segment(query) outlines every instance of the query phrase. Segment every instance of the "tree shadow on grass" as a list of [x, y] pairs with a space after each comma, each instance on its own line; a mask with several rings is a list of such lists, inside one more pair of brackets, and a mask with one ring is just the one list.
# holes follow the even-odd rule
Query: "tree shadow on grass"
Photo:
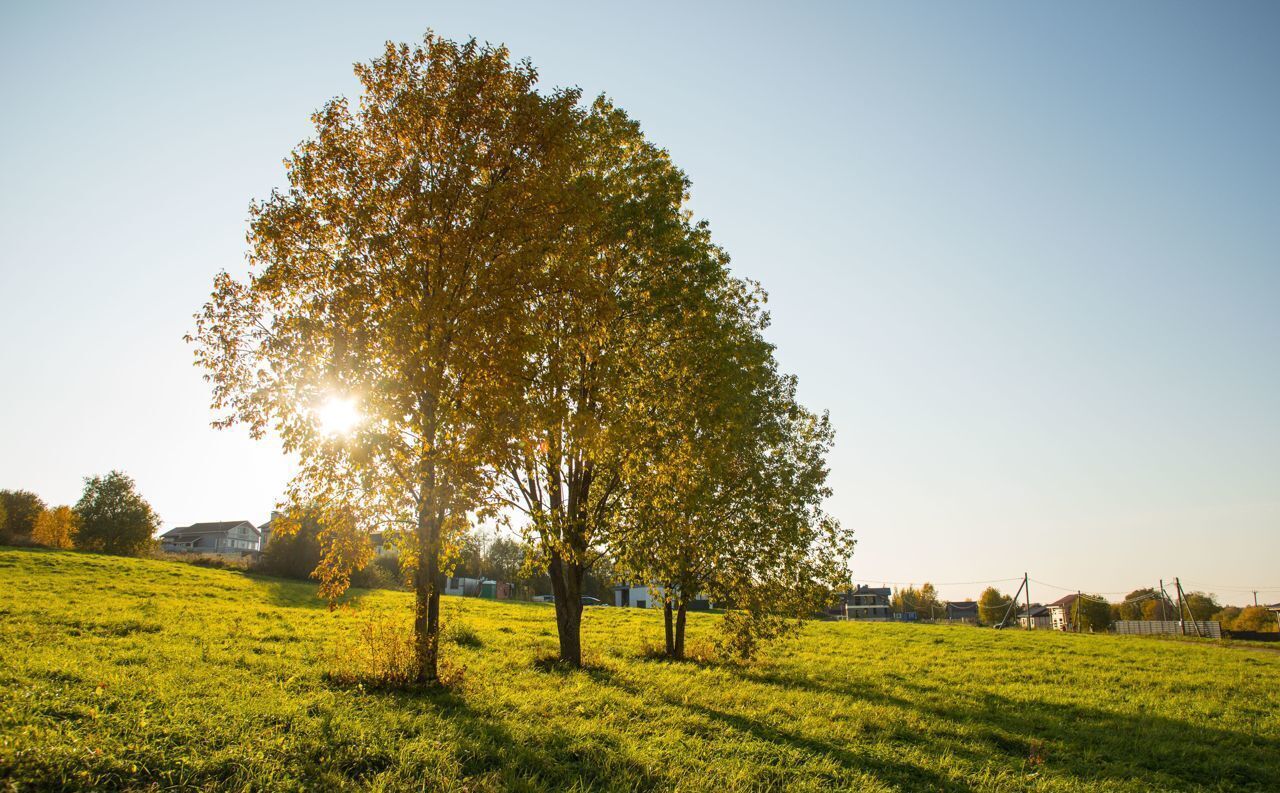
[[1127, 713], [1086, 705], [1068, 705], [1016, 699], [985, 692], [965, 692], [897, 680], [898, 695], [863, 680], [833, 681], [776, 671], [744, 674], [755, 682], [827, 696], [833, 695], [915, 712], [935, 726], [934, 735], [923, 738], [980, 765], [1002, 755], [1016, 764], [1037, 755], [1047, 775], [1068, 775], [1085, 782], [1124, 781], [1155, 789], [1280, 790], [1280, 739], [1259, 736], [1243, 727], [1200, 723], [1152, 714]]
[[[785, 729], [736, 713], [727, 712], [702, 704], [658, 693], [656, 698], [666, 705], [698, 716], [716, 726], [718, 732], [728, 729], [745, 737], [783, 749], [790, 749], [835, 763], [845, 772], [840, 778], [829, 780], [830, 784], [844, 786], [850, 781], [848, 777], [869, 775], [904, 790], [967, 791], [969, 787], [954, 781], [938, 771], [906, 761], [883, 756], [879, 753], [856, 751], [854, 747]], [[655, 691], [644, 691], [619, 677], [612, 677], [612, 682], [616, 687], [642, 700], [651, 701], [655, 699]], [[763, 787], [776, 787], [770, 780], [761, 780]]]
[[[303, 582], [255, 575], [246, 576], [255, 583], [264, 600], [275, 606], [287, 608], [329, 609], [328, 602], [317, 595], [317, 586]], [[365, 594], [365, 590], [350, 589], [338, 600], [337, 607], [356, 605]]]
[[[600, 733], [592, 733], [585, 741], [572, 735], [531, 724], [517, 733], [512, 731], [504, 721], [504, 715], [474, 708], [463, 695], [449, 688], [439, 687], [384, 693], [404, 709], [432, 708], [456, 729], [454, 752], [462, 778], [500, 784], [501, 788], [558, 791], [570, 789], [598, 790], [655, 790], [669, 787], [667, 780], [630, 757], [617, 740]], [[587, 674], [603, 674], [604, 670], [596, 669]]]

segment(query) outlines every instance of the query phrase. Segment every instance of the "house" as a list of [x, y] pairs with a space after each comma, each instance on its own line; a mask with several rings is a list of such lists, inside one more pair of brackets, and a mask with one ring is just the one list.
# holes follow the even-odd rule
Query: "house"
[[892, 619], [891, 599], [891, 589], [886, 587], [882, 588], [874, 588], [864, 585], [859, 585], [850, 591], [839, 595], [839, 614], [850, 620], [879, 621], [887, 621]]
[[481, 591], [482, 579], [456, 576], [451, 576], [446, 581], [444, 592], [445, 595], [468, 596], [479, 596]]
[[613, 587], [614, 599], [614, 606], [623, 607], [648, 608], [657, 608], [661, 606], [663, 599], [661, 587], [635, 586], [628, 584], [622, 584]]
[[1078, 595], [1070, 594], [1047, 606], [1050, 614], [1052, 630], [1068, 631], [1074, 629], [1076, 603]]
[[221, 522], [197, 523], [190, 526], [175, 528], [161, 535], [162, 549], [167, 552], [239, 555], [261, 551], [261, 533], [250, 521], [225, 521]]
[[388, 541], [383, 532], [374, 532], [369, 535], [370, 541], [374, 549], [376, 556], [380, 557], [397, 555], [398, 553], [394, 541]]
[[[630, 584], [622, 584], [613, 587], [614, 601], [613, 605], [620, 607], [651, 608], [659, 608], [663, 606], [664, 598], [663, 588], [659, 586], [638, 586]], [[712, 605], [709, 597], [700, 593], [686, 604], [686, 611], [705, 611], [710, 609]]]
[[1269, 611], [1275, 614], [1277, 618], [1278, 627], [1280, 627], [1280, 602], [1266, 607]]
[[1031, 608], [1023, 611], [1018, 615], [1019, 624], [1026, 628], [1039, 629], [1050, 629], [1052, 626], [1052, 616], [1049, 609], [1040, 605], [1033, 605]]
[[962, 623], [976, 625], [979, 617], [978, 604], [972, 601], [964, 601], [960, 602], [946, 602], [945, 607], [945, 617], [948, 622]]

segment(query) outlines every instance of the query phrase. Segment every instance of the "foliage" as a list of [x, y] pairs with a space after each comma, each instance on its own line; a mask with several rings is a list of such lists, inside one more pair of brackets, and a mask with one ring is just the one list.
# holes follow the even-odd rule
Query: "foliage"
[[160, 520], [149, 504], [137, 491], [134, 480], [122, 472], [114, 470], [103, 476], [86, 477], [84, 492], [74, 508], [79, 522], [77, 545], [85, 549], [120, 555], [130, 555], [142, 553], [154, 546], [153, 536], [160, 526]]
[[341, 685], [402, 688], [416, 680], [415, 644], [411, 626], [405, 620], [386, 615], [361, 617], [343, 633], [338, 636], [326, 673], [328, 679]]
[[289, 521], [283, 514], [273, 518], [271, 537], [256, 568], [260, 571], [275, 576], [305, 580], [310, 578], [320, 563], [322, 554], [319, 538], [321, 528], [318, 513], [303, 510], [299, 517]]
[[[587, 669], [542, 671], [534, 662], [556, 647], [553, 608], [538, 604], [444, 598], [451, 622], [466, 622], [482, 637], [481, 647], [450, 645], [450, 661], [466, 668], [464, 681], [444, 691], [378, 691], [371, 667], [338, 650], [357, 641], [367, 620], [391, 619], [412, 668], [411, 593], [353, 591], [332, 614], [317, 601], [315, 583], [282, 581], [167, 562], [62, 552], [0, 550], [0, 779], [19, 790], [559, 790], [712, 790], [1025, 791], [1055, 793], [1280, 789], [1275, 747], [1280, 744], [1280, 654], [1245, 647], [1122, 636], [885, 623], [817, 622], [763, 650], [750, 665], [653, 662], [641, 656], [642, 646], [661, 630], [656, 610], [587, 609], [583, 639], [599, 651]], [[718, 632], [719, 614], [692, 613], [690, 655]], [[354, 673], [345, 685], [330, 676], [338, 664]]]
[[1200, 592], [1185, 593], [1182, 606], [1185, 619], [1193, 619], [1199, 621], [1211, 619], [1221, 608], [1214, 595]]
[[0, 490], [0, 538], [17, 538], [30, 537], [34, 530], [38, 518], [46, 510], [46, 504], [39, 496], [32, 492], [23, 490]]
[[894, 612], [899, 614], [911, 612], [915, 612], [920, 620], [930, 620], [939, 614], [944, 608], [939, 600], [935, 586], [926, 581], [919, 589], [910, 586], [896, 590], [891, 600], [891, 606]]
[[1016, 604], [1010, 604], [1011, 595], [1002, 594], [995, 586], [988, 586], [981, 594], [978, 600], [979, 620], [984, 625], [999, 625], [1004, 622], [1007, 614], [1009, 624], [1014, 624], [1018, 610]]
[[1160, 594], [1153, 588], [1148, 587], [1138, 589], [1129, 593], [1121, 603], [1112, 605], [1113, 618], [1124, 620], [1144, 620], [1144, 610], [1148, 603], [1154, 602], [1158, 610], [1160, 603]]
[[1111, 625], [1111, 606], [1101, 595], [1085, 595], [1077, 599], [1074, 609], [1074, 614], [1069, 615], [1073, 621], [1077, 622], [1080, 631], [1105, 632]]
[[31, 535], [35, 542], [50, 548], [68, 549], [74, 546], [78, 530], [79, 518], [69, 506], [60, 506], [44, 510], [37, 519]]
[[[354, 69], [363, 89], [357, 109], [337, 98], [313, 115], [316, 136], [299, 144], [288, 161], [289, 188], [252, 207], [249, 235], [254, 272], [244, 283], [223, 272], [215, 281], [213, 297], [196, 319], [197, 362], [209, 373], [220, 427], [243, 421], [257, 437], [271, 429], [300, 460], [300, 471], [289, 487], [289, 500], [325, 511], [328, 543], [318, 572], [326, 596], [335, 596], [364, 562], [368, 544], [355, 535], [381, 530], [394, 532], [404, 560], [414, 565], [415, 629], [420, 682], [436, 679], [441, 573], [474, 512], [488, 509], [495, 450], [509, 438], [534, 327], [527, 317], [545, 262], [557, 252], [565, 230], [578, 227], [566, 189], [575, 163], [578, 91], [536, 92], [537, 72], [527, 63], [511, 64], [507, 50], [470, 41], [459, 44], [428, 34], [420, 47], [388, 44], [382, 57]], [[316, 409], [333, 399], [357, 401], [362, 420], [348, 436], [327, 434]]]
[[1263, 606], [1249, 606], [1242, 609], [1237, 609], [1238, 613], [1228, 621], [1224, 621], [1223, 627], [1239, 631], [1274, 632], [1280, 629], [1277, 619], [1277, 615]]

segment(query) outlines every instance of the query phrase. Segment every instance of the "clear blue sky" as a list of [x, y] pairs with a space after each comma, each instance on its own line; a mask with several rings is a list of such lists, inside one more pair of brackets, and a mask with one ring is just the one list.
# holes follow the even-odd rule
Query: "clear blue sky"
[[[546, 84], [609, 93], [693, 178], [694, 211], [709, 220], [740, 274], [761, 280], [772, 294], [773, 338], [810, 407], [829, 409], [838, 432], [830, 510], [859, 534], [855, 574], [866, 581], [965, 582], [1022, 575], [1072, 589], [1120, 591], [1176, 575], [1237, 602], [1250, 597], [1229, 587], [1280, 587], [1280, 6], [1270, 3], [912, 3], [783, 5], [448, 3], [220, 3], [5, 4], [0, 17], [4, 117], [0, 128], [0, 487], [32, 488], [52, 503], [75, 502], [83, 476], [119, 467], [134, 475], [169, 527], [204, 519], [265, 519], [290, 470], [275, 445], [209, 429], [208, 393], [182, 340], [218, 268], [242, 269], [247, 203], [283, 183], [282, 157], [309, 131], [308, 114], [332, 96], [354, 92], [350, 63], [376, 56], [384, 40], [416, 40], [426, 28], [503, 43], [539, 66]], [[949, 586], [945, 596], [977, 595], [980, 586]], [[1032, 596], [1050, 601], [1062, 592], [1039, 586]]]

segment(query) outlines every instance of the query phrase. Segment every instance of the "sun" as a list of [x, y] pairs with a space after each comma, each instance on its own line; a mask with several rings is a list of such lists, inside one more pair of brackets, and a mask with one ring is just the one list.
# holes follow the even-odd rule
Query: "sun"
[[316, 409], [316, 415], [322, 432], [327, 435], [347, 435], [362, 419], [356, 399], [332, 396]]

